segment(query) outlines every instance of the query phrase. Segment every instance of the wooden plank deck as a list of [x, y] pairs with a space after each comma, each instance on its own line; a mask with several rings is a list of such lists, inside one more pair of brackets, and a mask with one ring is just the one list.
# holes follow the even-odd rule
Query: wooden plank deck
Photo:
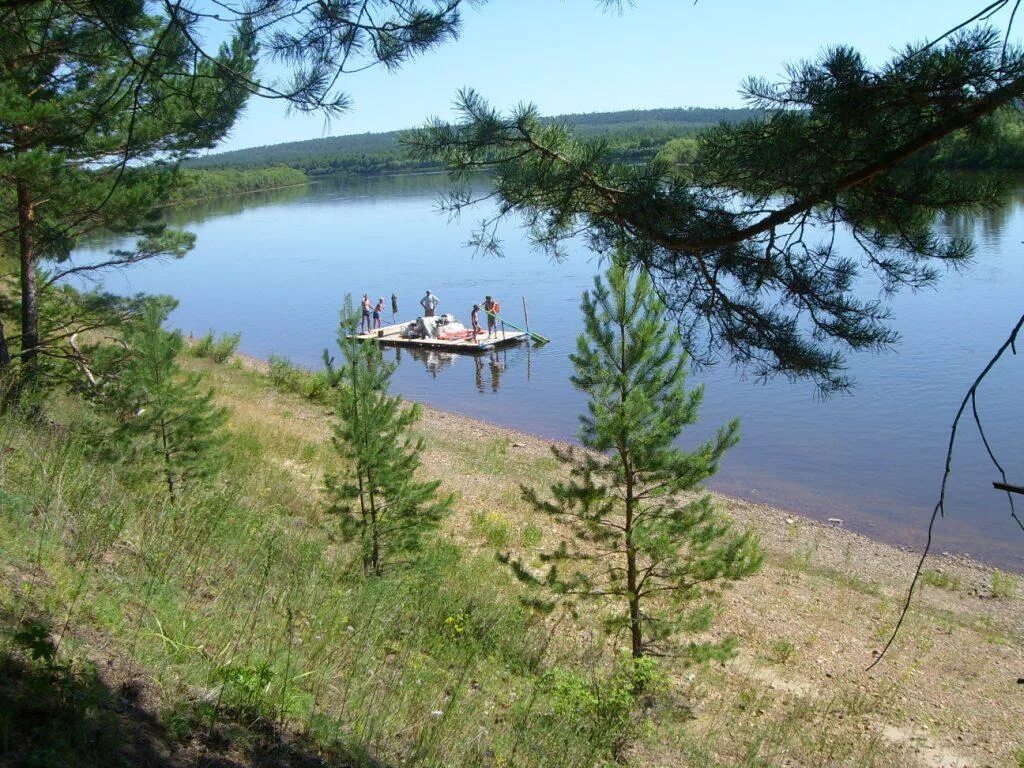
[[352, 337], [363, 341], [373, 341], [385, 346], [395, 346], [440, 349], [452, 352], [474, 354], [513, 344], [521, 343], [527, 339], [527, 334], [516, 331], [497, 331], [489, 336], [485, 331], [479, 334], [474, 342], [468, 339], [450, 340], [429, 338], [421, 339], [412, 339], [401, 337], [401, 331], [413, 321], [384, 326], [369, 333], [353, 334]]

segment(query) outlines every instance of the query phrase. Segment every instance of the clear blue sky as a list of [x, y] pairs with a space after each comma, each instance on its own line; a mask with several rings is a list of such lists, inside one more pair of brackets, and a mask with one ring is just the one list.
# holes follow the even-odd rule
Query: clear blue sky
[[[395, 74], [376, 69], [349, 76], [343, 86], [353, 99], [353, 109], [326, 125], [320, 116], [287, 115], [283, 104], [254, 98], [219, 151], [334, 135], [414, 127], [432, 115], [449, 116], [452, 101], [459, 87], [472, 86], [499, 107], [509, 107], [523, 100], [537, 104], [543, 114], [686, 106], [741, 106], [738, 88], [746, 75], [780, 78], [786, 63], [815, 56], [830, 45], [845, 43], [859, 48], [872, 63], [882, 62], [907, 43], [933, 37], [974, 14], [988, 3], [977, 0], [792, 0], [777, 2], [754, 0], [639, 0], [619, 13], [600, 10], [595, 0], [492, 0], [478, 9], [466, 8], [461, 38], [410, 63]], [[994, 21], [1006, 24], [1005, 14]]]

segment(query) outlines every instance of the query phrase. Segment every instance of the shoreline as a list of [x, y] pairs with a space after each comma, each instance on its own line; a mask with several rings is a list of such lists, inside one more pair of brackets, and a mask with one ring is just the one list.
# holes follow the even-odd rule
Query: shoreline
[[[806, 527], [815, 532], [815, 539], [833, 549], [845, 549], [847, 544], [856, 545], [857, 551], [871, 561], [887, 553], [901, 564], [893, 569], [890, 561], [886, 570], [890, 575], [895, 571], [904, 575], [905, 588], [909, 588], [913, 574], [922, 555], [921, 550], [876, 538], [844, 526], [845, 520], [838, 524], [825, 522], [798, 511], [705, 488], [719, 506], [744, 524], [756, 524], [762, 534], [778, 544], [792, 539], [793, 527]], [[548, 456], [552, 445], [580, 447], [577, 443], [549, 438], [512, 427], [438, 408], [424, 402], [403, 397], [404, 401], [418, 404], [423, 414], [419, 427], [428, 437], [433, 428], [454, 429], [467, 439], [476, 440], [487, 436], [509, 440], [509, 451], [525, 452], [533, 457]], [[928, 570], [929, 563], [942, 569], [953, 569], [966, 585], [982, 595], [992, 573], [998, 571], [1024, 575], [1024, 567], [1006, 569], [967, 554], [931, 551], [925, 560], [924, 570]], [[236, 351], [233, 356], [247, 369], [266, 375], [269, 370], [269, 361]], [[900, 579], [892, 579], [893, 584], [898, 584]]]
[[[727, 511], [739, 522], [756, 527], [767, 545], [777, 548], [789, 548], [786, 543], [792, 541], [794, 528], [812, 535], [817, 544], [846, 558], [847, 547], [864, 562], [877, 562], [885, 566], [877, 573], [870, 576], [897, 585], [905, 581], [905, 588], [909, 588], [911, 579], [921, 557], [920, 551], [880, 540], [837, 524], [831, 524], [787, 509], [705, 489], [715, 500], [720, 509]], [[521, 452], [534, 458], [549, 455], [551, 445], [580, 447], [570, 442], [550, 439], [483, 420], [440, 409], [426, 403], [418, 402], [423, 415], [419, 427], [428, 435], [437, 429], [460, 433], [468, 439], [489, 437], [509, 440], [509, 452]], [[984, 585], [993, 572], [1005, 570], [971, 556], [952, 553], [930, 552], [925, 561], [926, 571], [929, 566], [954, 571], [968, 589], [974, 588], [978, 595], [984, 596]]]

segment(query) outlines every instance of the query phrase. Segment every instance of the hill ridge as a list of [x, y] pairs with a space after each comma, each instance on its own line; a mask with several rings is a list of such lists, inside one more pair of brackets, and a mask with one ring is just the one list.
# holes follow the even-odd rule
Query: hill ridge
[[[405, 159], [397, 140], [400, 135], [411, 128], [379, 132], [365, 132], [265, 145], [218, 153], [188, 160], [182, 165], [187, 168], [230, 168], [286, 165], [299, 168], [314, 175], [342, 171], [366, 172], [433, 167], [430, 163], [414, 163]], [[581, 135], [625, 134], [638, 146], [660, 146], [672, 138], [723, 122], [733, 122], [755, 118], [762, 114], [759, 110], [740, 108], [676, 107], [584, 113], [569, 113], [546, 117], [546, 121], [571, 123]]]

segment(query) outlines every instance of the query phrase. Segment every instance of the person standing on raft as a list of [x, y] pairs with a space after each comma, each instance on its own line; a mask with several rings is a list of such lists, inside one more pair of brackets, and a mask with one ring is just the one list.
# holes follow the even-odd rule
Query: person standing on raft
[[490, 295], [485, 297], [483, 308], [487, 314], [487, 319], [488, 327], [487, 331], [489, 336], [496, 333], [497, 321], [496, 316], [500, 309], [500, 304], [492, 299]]
[[371, 328], [371, 304], [367, 294], [364, 293], [361, 302], [361, 311], [362, 313], [360, 325], [361, 333], [368, 333]]
[[479, 321], [480, 304], [474, 304], [471, 311], [471, 324], [472, 334], [471, 339], [475, 341], [476, 338], [482, 331]]
[[439, 303], [439, 299], [428, 289], [424, 297], [419, 301], [424, 310], [424, 317], [434, 317], [436, 308]]
[[384, 307], [384, 298], [380, 297], [372, 312], [373, 328], [378, 329], [382, 327], [381, 318]]

